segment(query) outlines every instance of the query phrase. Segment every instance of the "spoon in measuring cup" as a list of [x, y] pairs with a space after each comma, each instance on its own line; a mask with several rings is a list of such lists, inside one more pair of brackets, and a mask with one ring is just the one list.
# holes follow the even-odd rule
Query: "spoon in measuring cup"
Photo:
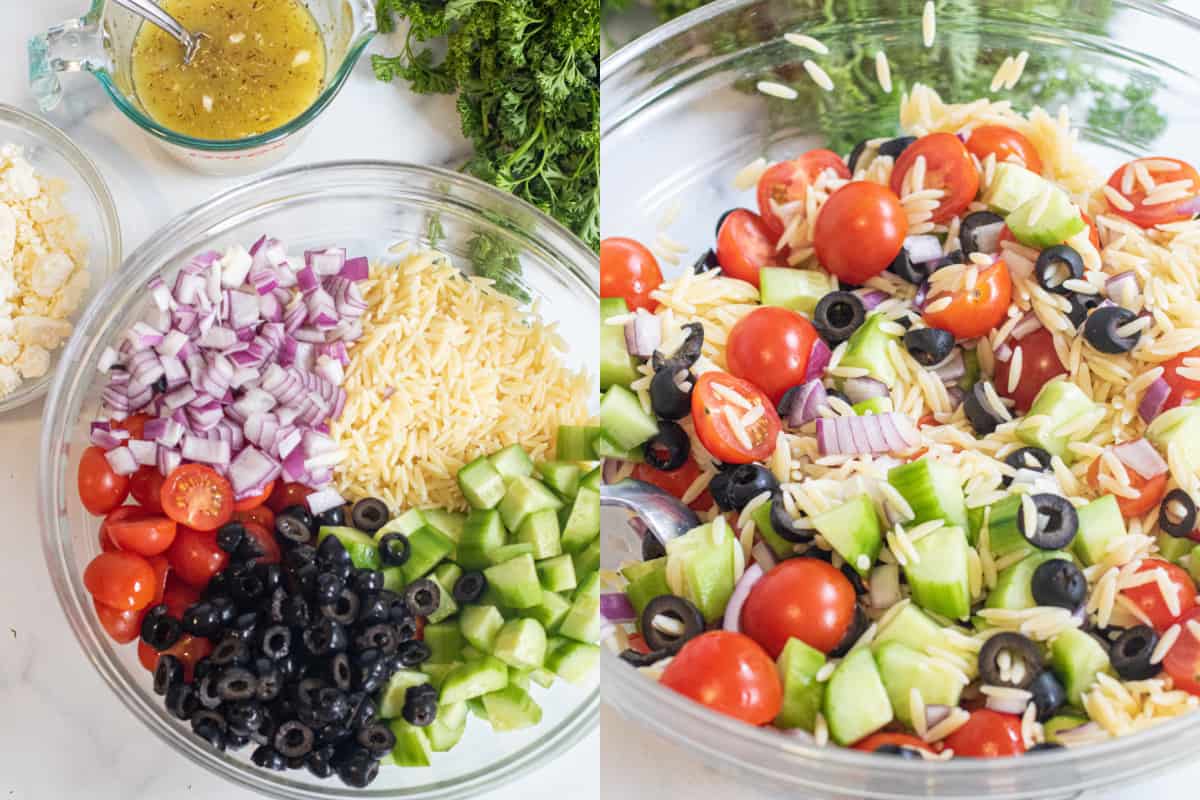
[[207, 36], [203, 33], [191, 33], [178, 22], [175, 18], [160, 7], [152, 0], [114, 0], [115, 3], [148, 21], [165, 31], [178, 41], [184, 48], [184, 65], [190, 64], [199, 48], [201, 40]]
[[[630, 512], [635, 516], [630, 521], [630, 528], [641, 537], [652, 534], [663, 546], [701, 524], [693, 511], [673, 496], [650, 484], [632, 479], [626, 479], [616, 483], [601, 486], [600, 505], [618, 507]], [[634, 553], [643, 553], [643, 542], [613, 542], [617, 546], [623, 545]]]

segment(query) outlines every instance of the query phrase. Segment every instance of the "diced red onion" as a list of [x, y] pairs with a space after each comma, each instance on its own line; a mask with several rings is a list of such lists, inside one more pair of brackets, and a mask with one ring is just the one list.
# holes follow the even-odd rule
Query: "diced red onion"
[[105, 457], [113, 471], [117, 474], [122, 476], [131, 475], [138, 470], [138, 464], [131, 450], [126, 446], [122, 446], [109, 450], [105, 453]]
[[230, 443], [218, 440], [204, 439], [192, 435], [183, 436], [182, 455], [184, 459], [207, 464], [229, 466], [231, 455]]
[[166, 407], [172, 410], [185, 407], [194, 400], [197, 395], [196, 389], [191, 385], [185, 384], [176, 390], [168, 393], [163, 396], [163, 401]]
[[113, 347], [109, 346], [104, 348], [99, 357], [97, 364], [98, 370], [102, 373], [106, 373], [110, 371], [114, 365], [118, 364], [118, 353]]
[[280, 432], [277, 434], [275, 447], [280, 457], [285, 459], [294, 452], [303, 452], [300, 446], [302, 439], [302, 434], [300, 430], [295, 428], [290, 428], [284, 433], [285, 428], [281, 427]]
[[335, 508], [345, 505], [346, 501], [335, 489], [327, 488], [308, 495], [306, 499], [310, 512], [314, 515], [318, 515]]
[[762, 567], [755, 562], [747, 568], [735, 586], [725, 610], [722, 626], [726, 631], [740, 632], [740, 618], [742, 609], [753, 587], [765, 574]]
[[925, 234], [906, 237], [902, 245], [912, 263], [919, 264], [937, 260], [943, 256], [942, 245], [936, 236]]
[[170, 291], [161, 277], [155, 276], [148, 284], [153, 302], [160, 311], [169, 311], [173, 302]]
[[365, 257], [355, 257], [346, 260], [338, 274], [340, 276], [352, 281], [359, 281], [369, 279], [369, 260]]
[[1171, 386], [1164, 378], [1159, 377], [1149, 386], [1138, 407], [1139, 413], [1143, 420], [1148, 423], [1152, 421], [1161, 413], [1171, 391]]
[[154, 466], [157, 461], [157, 446], [153, 441], [139, 440], [131, 440], [127, 445], [132, 453], [137, 463], [144, 466]]
[[247, 446], [239, 452], [230, 464], [229, 479], [235, 494], [235, 499], [242, 499], [259, 494], [267, 484], [279, 476], [282, 470], [282, 466], [254, 446]]
[[158, 447], [158, 459], [156, 465], [161, 475], [167, 476], [172, 472], [179, 467], [182, 462], [182, 456], [178, 450], [168, 447]]
[[238, 343], [238, 339], [236, 331], [230, 328], [223, 326], [210, 326], [199, 338], [199, 343], [201, 347], [210, 349], [223, 350]]
[[856, 293], [867, 311], [871, 311], [890, 298], [886, 292], [876, 289], [858, 289]]
[[927, 301], [929, 290], [929, 285], [928, 281], [922, 281], [915, 294], [912, 302], [914, 307], [918, 309], [923, 309], [926, 299]]
[[816, 420], [819, 450], [822, 455], [858, 455], [902, 451], [916, 446], [920, 440], [919, 434], [905, 415], [894, 412], [857, 417], [821, 418]]
[[[109, 451], [122, 446], [123, 439], [115, 434], [117, 432], [110, 431], [107, 423], [92, 423], [90, 434], [90, 442], [94, 445]], [[129, 433], [125, 431], [120, 431], [120, 433], [125, 433], [127, 438]]]
[[661, 343], [661, 327], [658, 318], [643, 309], [637, 308], [632, 319], [626, 322], [624, 329], [626, 348], [630, 355], [639, 358], [650, 358]]
[[346, 252], [344, 248], [331, 248], [321, 251], [310, 250], [304, 253], [306, 266], [319, 276], [337, 275], [342, 268], [346, 259]]
[[1009, 338], [1016, 341], [1020, 341], [1029, 335], [1039, 330], [1042, 326], [1040, 321], [1035, 313], [1031, 311], [1025, 313], [1021, 320], [1014, 326]]
[[343, 382], [345, 375], [340, 361], [324, 356], [320, 356], [317, 360], [316, 372], [331, 383], [339, 385]]
[[817, 337], [814, 341], [807, 364], [804, 378], [805, 382], [821, 378], [832, 357], [832, 352], [823, 339]]
[[1013, 354], [1013, 349], [1006, 341], [997, 346], [994, 354], [996, 359], [996, 360], [1007, 363], [1011, 358]]
[[188, 345], [189, 341], [188, 335], [178, 329], [174, 329], [169, 331], [155, 348], [158, 353], [163, 356], [173, 357], [178, 356], [184, 347]]
[[619, 624], [634, 622], [638, 617], [635, 609], [624, 592], [605, 592], [600, 595], [600, 615], [609, 622]]
[[163, 333], [153, 328], [145, 322], [140, 321], [133, 324], [127, 335], [127, 339], [135, 352], [151, 349], [161, 343], [164, 337]]
[[858, 403], [873, 399], [889, 397], [890, 393], [887, 385], [877, 379], [868, 377], [847, 378], [844, 384], [844, 392], [852, 403]]
[[819, 379], [812, 379], [805, 382], [793, 396], [790, 400], [790, 407], [785, 409], [787, 425], [792, 428], [798, 428], [819, 417], [822, 409], [828, 407], [828, 398], [826, 390]]
[[240, 329], [255, 325], [260, 321], [260, 298], [255, 295], [240, 291], [232, 291], [229, 295], [229, 324], [235, 329]]
[[1166, 473], [1169, 469], [1168, 464], [1149, 441], [1143, 438], [1117, 445], [1113, 448], [1113, 452], [1123, 465], [1139, 474], [1142, 478], [1149, 480]]
[[1001, 221], [977, 227], [974, 232], [975, 241], [978, 251], [991, 255], [998, 253], [1000, 249], [1000, 237], [1005, 227], [1005, 223]]
[[320, 287], [319, 279], [310, 266], [306, 265], [303, 269], [299, 270], [296, 275], [297, 279], [297, 284], [302, 293], [306, 296], [313, 291]]
[[1029, 701], [1023, 698], [1017, 698], [1005, 696], [1000, 696], [988, 695], [985, 704], [987, 708], [997, 712], [1019, 716], [1023, 714], [1027, 706]]

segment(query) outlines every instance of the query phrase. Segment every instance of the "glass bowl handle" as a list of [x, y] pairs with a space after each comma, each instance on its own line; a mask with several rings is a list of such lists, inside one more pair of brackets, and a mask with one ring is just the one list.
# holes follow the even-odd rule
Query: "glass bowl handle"
[[49, 111], [58, 105], [62, 98], [63, 92], [59, 72], [99, 71], [108, 69], [110, 64], [98, 15], [90, 15], [86, 17], [67, 21], [31, 38], [28, 43], [29, 85], [42, 111]]

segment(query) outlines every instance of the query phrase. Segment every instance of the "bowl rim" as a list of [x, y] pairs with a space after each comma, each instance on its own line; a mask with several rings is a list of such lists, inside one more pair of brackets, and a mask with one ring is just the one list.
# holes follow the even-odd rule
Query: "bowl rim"
[[[8, 103], [0, 102], [0, 123], [9, 123], [30, 133], [65, 159], [89, 192], [112, 244], [102, 259], [92, 252], [93, 242], [89, 242], [88, 270], [92, 277], [92, 286], [88, 289], [93, 298], [99, 294], [99, 288], [120, 270], [123, 258], [123, 246], [121, 226], [114, 198], [108, 185], [96, 164], [63, 130], [45, 119]], [[43, 377], [26, 380], [13, 392], [0, 400], [0, 415], [22, 407], [42, 397], [47, 391], [66, 348], [66, 343], [51, 352], [52, 366]], [[73, 328], [78, 326], [86, 309], [84, 305], [68, 317]], [[47, 174], [42, 177], [58, 179], [73, 183], [67, 176]]]
[[255, 209], [263, 200], [250, 206], [245, 198], [273, 189], [282, 193], [296, 175], [355, 175], [364, 170], [385, 172], [396, 177], [419, 177], [445, 185], [450, 196], [458, 188], [482, 196], [496, 207], [510, 209], [529, 218], [530, 237], [564, 262], [558, 265], [598, 303], [599, 257], [565, 227], [524, 201], [468, 175], [437, 167], [382, 160], [343, 160], [287, 168], [239, 184], [179, 214], [146, 239], [128, 258], [121, 271], [130, 271], [130, 281], [109, 281], [89, 304], [63, 351], [62, 364], [77, 364], [73, 370], [63, 366], [55, 371], [43, 414], [40, 441], [42, 456], [39, 466], [38, 511], [44, 559], [59, 604], [85, 657], [124, 706], [174, 752], [232, 783], [275, 797], [312, 799], [351, 798], [443, 800], [475, 796], [509, 782], [574, 746], [598, 724], [600, 689], [595, 686], [560, 725], [540, 733], [537, 738], [500, 760], [462, 776], [423, 786], [418, 793], [401, 788], [353, 790], [335, 783], [314, 788], [290, 781], [284, 773], [266, 772], [206, 747], [183, 733], [160, 705], [148, 703], [141, 694], [125, 690], [122, 667], [104, 649], [111, 644], [98, 635], [95, 622], [78, 613], [82, 589], [70, 578], [75, 560], [69, 551], [70, 537], [58, 536], [59, 494], [53, 488], [70, 492], [70, 486], [54, 486], [56, 474], [74, 474], [62, 462], [64, 433], [77, 422], [65, 414], [82, 371], [90, 369], [79, 356], [90, 343], [81, 334], [112, 308], [114, 298], [139, 276], [130, 270], [149, 271], [147, 261], [159, 241], [173, 241], [173, 235], [196, 219], [229, 208], [214, 224], [218, 226]]

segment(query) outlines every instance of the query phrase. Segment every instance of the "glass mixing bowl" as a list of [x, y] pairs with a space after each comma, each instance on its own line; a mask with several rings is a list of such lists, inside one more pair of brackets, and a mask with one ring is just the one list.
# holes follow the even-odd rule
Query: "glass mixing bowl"
[[[119, 268], [122, 257], [121, 231], [116, 207], [107, 185], [94, 164], [62, 131], [42, 119], [0, 102], [0, 145], [15, 144], [22, 148], [25, 156], [42, 178], [63, 180], [68, 186], [62, 200], [69, 213], [76, 217], [79, 233], [89, 246], [87, 269], [90, 274], [90, 284], [76, 312], [68, 318], [73, 322], [77, 320], [90, 300]], [[19, 407], [39, 398], [45, 393], [64, 348], [51, 351], [51, 368], [44, 377], [24, 381], [14, 392], [0, 399], [0, 414]]]
[[132, 646], [115, 645], [100, 627], [81, 579], [85, 566], [99, 551], [96, 532], [100, 520], [86, 513], [75, 490], [78, 455], [89, 445], [89, 423], [97, 413], [104, 379], [97, 369], [99, 354], [148, 309], [151, 300], [143, 286], [155, 275], [171, 278], [189, 256], [201, 250], [251, 242], [264, 232], [284, 240], [293, 251], [336, 245], [372, 258], [387, 259], [389, 246], [404, 240], [430, 244], [428, 234], [440, 226], [439, 248], [463, 267], [469, 264], [469, 240], [480, 234], [517, 248], [529, 294], [541, 300], [543, 318], [556, 323], [571, 348], [565, 359], [575, 368], [592, 366], [598, 361], [598, 264], [595, 255], [565, 229], [523, 202], [473, 179], [438, 169], [390, 163], [344, 162], [280, 172], [217, 196], [166, 225], [126, 261], [121, 282], [110, 282], [86, 310], [64, 352], [63, 364], [54, 377], [43, 421], [39, 508], [45, 557], [59, 600], [87, 658], [130, 710], [171, 747], [207, 769], [241, 785], [278, 798], [313, 800], [320, 798], [473, 798], [549, 761], [593, 729], [598, 717], [598, 687], [558, 684], [537, 696], [545, 715], [538, 727], [500, 735], [473, 719], [461, 744], [450, 753], [438, 754], [431, 768], [384, 768], [369, 790], [352, 790], [335, 781], [319, 781], [303, 770], [275, 774], [250, 765], [247, 754], [217, 753], [166, 712]]
[[[662, 220], [673, 218], [669, 237], [690, 246], [677, 275], [713, 244], [713, 227], [723, 210], [754, 203], [752, 192], [736, 192], [731, 178], [759, 155], [773, 161], [827, 145], [845, 154], [858, 139], [895, 134], [900, 93], [915, 80], [935, 87], [952, 103], [981, 97], [1004, 58], [1027, 49], [1031, 55], [1023, 77], [1010, 97], [1022, 108], [1036, 102], [1054, 111], [1065, 103], [1079, 128], [1084, 151], [1103, 175], [1132, 155], [1159, 153], [1198, 160], [1196, 133], [1200, 111], [1200, 23], [1161, 4], [1130, 0], [938, 0], [936, 43], [930, 50], [922, 47], [922, 0], [719, 0], [656, 30], [611, 56], [601, 66], [602, 235], [622, 235], [654, 243]], [[1074, 750], [1042, 753], [1015, 761], [911, 762], [812, 746], [720, 716], [656, 684], [605, 651], [602, 662], [603, 698], [628, 718], [692, 751], [704, 763], [741, 772], [746, 780], [808, 796], [860, 798], [1047, 798], [1072, 796], [1086, 788], [1111, 785], [1189, 760], [1200, 725], [1200, 715], [1182, 718], [1134, 736]], [[873, 59], [880, 48], [890, 56], [895, 92], [887, 97], [876, 88]], [[819, 56], [783, 41], [782, 34], [794, 31], [814, 35], [830, 48], [829, 56]], [[624, 540], [621, 518], [603, 520], [606, 567]], [[825, 67], [837, 85], [828, 94], [815, 87], [801, 65], [808, 57]], [[755, 92], [757, 80], [770, 80], [796, 87], [801, 97], [791, 102]]]

